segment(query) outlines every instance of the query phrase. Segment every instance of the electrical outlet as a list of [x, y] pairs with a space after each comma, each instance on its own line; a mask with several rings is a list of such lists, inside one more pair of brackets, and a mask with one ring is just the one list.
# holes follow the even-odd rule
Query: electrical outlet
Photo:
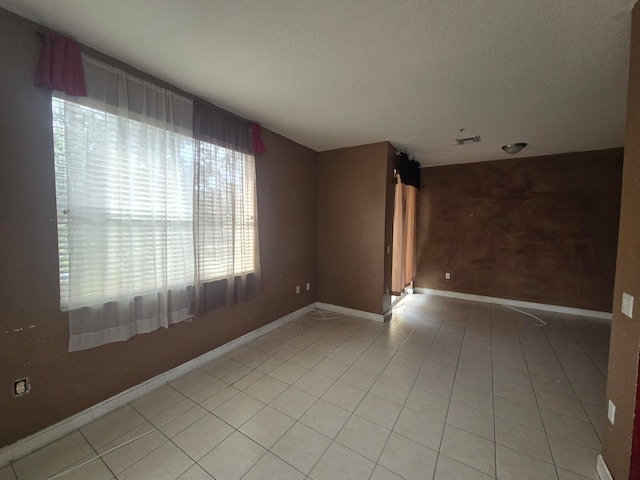
[[311, 287], [311, 283], [310, 285], [309, 281], [306, 285], [306, 290], [309, 291], [310, 291]]
[[14, 383], [14, 396], [21, 396], [29, 392], [30, 388], [28, 378], [25, 378], [17, 380]]
[[615, 420], [615, 412], [616, 408], [612, 401], [610, 400], [609, 399], [608, 406], [608, 418], [612, 425], [614, 424]]
[[623, 314], [631, 318], [633, 317], [633, 305], [634, 297], [626, 293], [623, 293], [622, 300], [622, 307], [621, 309]]
[[296, 286], [296, 294], [300, 294], [300, 286], [298, 286], [300, 285]]
[[449, 280], [451, 278], [451, 274], [448, 272], [446, 272], [445, 275], [445, 279]]

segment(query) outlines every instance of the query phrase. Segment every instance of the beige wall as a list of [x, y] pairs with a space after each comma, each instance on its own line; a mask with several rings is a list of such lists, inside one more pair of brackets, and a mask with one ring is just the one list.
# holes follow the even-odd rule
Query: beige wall
[[[316, 301], [315, 289], [296, 295], [294, 286], [316, 281], [316, 174], [317, 153], [263, 129], [263, 138], [267, 152], [256, 159], [263, 293], [251, 301], [234, 308], [215, 311], [205, 316], [123, 342], [74, 353], [67, 353], [68, 335], [67, 316], [59, 311], [59, 303], [55, 193], [49, 92], [32, 85], [40, 45], [35, 24], [0, 9], [0, 196], [0, 264], [2, 269], [0, 295], [0, 447], [14, 442], [291, 312]], [[12, 397], [13, 380], [28, 376], [33, 389], [27, 395], [17, 398]]]
[[387, 142], [372, 144], [323, 152], [318, 157], [318, 255], [317, 262], [318, 284], [318, 301], [378, 314], [384, 313], [386, 287], [385, 282], [385, 273], [390, 277], [390, 268], [385, 272], [385, 242], [390, 234], [388, 222], [393, 218], [387, 216], [388, 204], [389, 180], [393, 168], [389, 166], [391, 145]]
[[[633, 11], [629, 82], [623, 174], [617, 263], [613, 301], [613, 315], [608, 369], [607, 396], [616, 406], [615, 425], [605, 420], [603, 448], [603, 457], [615, 480], [625, 479], [629, 478], [632, 437], [634, 430], [634, 410], [637, 404], [636, 391], [638, 372], [638, 359], [640, 340], [640, 185], [640, 60], [640, 8], [637, 4]], [[621, 302], [623, 291], [635, 296], [635, 318], [631, 319], [621, 314]], [[636, 438], [640, 440], [640, 424], [636, 421]]]
[[[623, 149], [597, 151], [496, 161], [422, 169], [422, 187], [418, 201], [418, 253], [419, 259], [416, 286], [473, 294], [610, 312], [615, 268]], [[445, 272], [450, 272], [451, 280], [445, 280]]]

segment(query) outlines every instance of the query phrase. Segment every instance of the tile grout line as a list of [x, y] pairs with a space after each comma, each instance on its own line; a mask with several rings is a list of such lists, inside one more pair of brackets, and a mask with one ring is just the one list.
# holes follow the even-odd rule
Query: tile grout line
[[[518, 335], [519, 342], [521, 346], [526, 367], [527, 367], [527, 371], [536, 403], [536, 406], [539, 414], [546, 440], [546, 444], [549, 450], [553, 464], [554, 469], [557, 478], [560, 478], [558, 469], [548, 435], [547, 428], [542, 415], [542, 410], [540, 406], [531, 374], [527, 357], [524, 352], [525, 352], [522, 342], [522, 336], [516, 319], [514, 318], [514, 321]], [[546, 330], [544, 330], [547, 325], [542, 327], [544, 335], [555, 354], [555, 350], [549, 340], [548, 335]], [[540, 460], [539, 458], [524, 452], [519, 452], [531, 457]], [[517, 311], [513, 311], [513, 315], [514, 317]], [[504, 446], [511, 449], [507, 445]]]

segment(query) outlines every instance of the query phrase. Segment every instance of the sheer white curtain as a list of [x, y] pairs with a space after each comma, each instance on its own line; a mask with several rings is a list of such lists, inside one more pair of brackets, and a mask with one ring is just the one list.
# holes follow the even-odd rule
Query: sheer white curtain
[[250, 126], [248, 122], [230, 116], [210, 107], [196, 102], [194, 109], [195, 162], [194, 233], [196, 240], [196, 279], [195, 306], [198, 314], [246, 300], [258, 294], [261, 286], [256, 191], [255, 156], [250, 150]]
[[194, 282], [193, 191], [194, 165], [194, 143], [192, 129], [192, 101], [86, 56], [85, 71], [88, 96], [83, 98], [54, 93], [53, 108], [62, 308], [69, 310], [70, 330], [69, 351], [81, 350], [116, 341], [123, 341], [138, 333], [145, 333], [189, 318]]

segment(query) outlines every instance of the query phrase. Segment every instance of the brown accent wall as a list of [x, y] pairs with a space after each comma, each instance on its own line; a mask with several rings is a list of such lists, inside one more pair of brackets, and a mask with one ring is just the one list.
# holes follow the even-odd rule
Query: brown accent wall
[[[218, 310], [199, 318], [121, 342], [81, 352], [68, 353], [68, 320], [59, 308], [58, 267], [54, 175], [49, 92], [32, 85], [40, 43], [34, 32], [37, 26], [33, 23], [0, 9], [0, 156], [0, 266], [0, 447], [12, 443], [293, 311], [316, 301], [315, 289], [295, 295], [295, 285], [315, 284], [316, 269], [317, 153], [266, 130], [263, 137], [267, 152], [256, 159], [263, 283], [263, 293], [251, 301], [231, 309]], [[28, 376], [33, 387], [27, 395], [15, 399], [12, 395], [13, 380]]]
[[[318, 301], [378, 314], [385, 312], [385, 280], [385, 243], [391, 218], [387, 216], [389, 176], [392, 171], [389, 166], [391, 145], [387, 142], [321, 152], [318, 158], [318, 257], [317, 261], [318, 283]], [[390, 281], [390, 266], [387, 273]]]
[[[618, 245], [618, 253], [613, 301], [613, 312], [607, 382], [607, 396], [616, 406], [615, 425], [605, 419], [603, 446], [603, 457], [614, 479], [620, 480], [629, 478], [633, 435], [640, 441], [640, 421], [637, 417], [634, 431], [634, 411], [637, 401], [636, 392], [640, 338], [640, 310], [638, 306], [640, 299], [640, 212], [640, 100], [640, 7], [636, 5], [633, 11], [630, 60], [630, 72], [627, 111], [625, 145]], [[622, 295], [624, 291], [635, 297], [635, 318], [631, 319], [621, 314]], [[640, 458], [634, 458], [636, 463]]]
[[[422, 169], [422, 186], [418, 202], [418, 269], [415, 286], [435, 289], [610, 312], [615, 266], [621, 181], [622, 149], [608, 150], [505, 160]], [[445, 280], [445, 272], [450, 272], [451, 280]]]

